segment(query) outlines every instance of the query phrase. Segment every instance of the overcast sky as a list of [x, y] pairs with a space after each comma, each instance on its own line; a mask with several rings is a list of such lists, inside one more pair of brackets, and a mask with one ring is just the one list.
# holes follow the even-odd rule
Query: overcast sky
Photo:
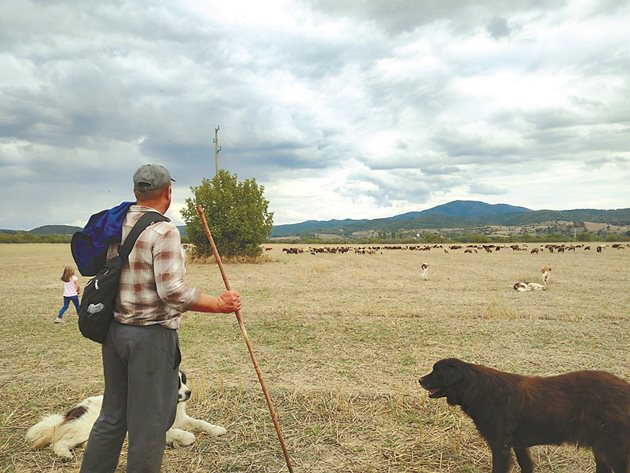
[[132, 198], [132, 175], [138, 165], [156, 162], [169, 168], [176, 181], [173, 205], [167, 215], [181, 224], [180, 208], [203, 178], [215, 174], [213, 130], [219, 124], [220, 165], [241, 179], [254, 178], [263, 186], [277, 225], [313, 219], [376, 218], [429, 208], [458, 198], [516, 205], [537, 209], [630, 208], [630, 2], [619, 0], [586, 1], [526, 0], [295, 0], [165, 1], [0, 0], [0, 228], [27, 230], [45, 224], [84, 225], [91, 214]]

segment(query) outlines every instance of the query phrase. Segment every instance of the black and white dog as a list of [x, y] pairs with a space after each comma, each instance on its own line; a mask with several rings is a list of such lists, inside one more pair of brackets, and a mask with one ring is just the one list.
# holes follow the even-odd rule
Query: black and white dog
[[[32, 442], [34, 448], [42, 448], [51, 445], [55, 454], [63, 458], [69, 459], [73, 458], [71, 450], [84, 444], [88, 439], [93, 425], [100, 413], [103, 395], [88, 398], [73, 406], [65, 415], [53, 414], [44, 417], [41, 421], [30, 428], [26, 435], [27, 440]], [[179, 377], [178, 403], [175, 421], [171, 427], [166, 433], [166, 444], [174, 448], [188, 446], [195, 442], [195, 436], [191, 431], [207, 432], [214, 436], [220, 436], [226, 434], [226, 429], [220, 426], [211, 424], [202, 420], [194, 419], [186, 414], [186, 402], [191, 398], [191, 391], [186, 385], [186, 374], [180, 371]]]

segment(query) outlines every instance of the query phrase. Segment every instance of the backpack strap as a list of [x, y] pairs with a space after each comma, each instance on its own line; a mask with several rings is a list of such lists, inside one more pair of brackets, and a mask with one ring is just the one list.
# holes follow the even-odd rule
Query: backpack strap
[[129, 234], [125, 239], [119, 250], [119, 255], [126, 261], [138, 237], [146, 228], [154, 223], [162, 221], [169, 221], [171, 220], [157, 212], [149, 211], [143, 214], [132, 228]]

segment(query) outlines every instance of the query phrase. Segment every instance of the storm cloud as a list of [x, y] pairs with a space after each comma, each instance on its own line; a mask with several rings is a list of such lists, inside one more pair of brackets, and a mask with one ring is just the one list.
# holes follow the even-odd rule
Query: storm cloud
[[0, 0], [0, 228], [29, 229], [46, 224], [84, 225], [90, 214], [132, 198], [131, 175], [139, 165], [155, 161], [168, 167], [177, 181], [170, 217], [181, 224], [180, 210], [192, 187], [215, 174], [213, 131], [219, 126], [220, 166], [243, 178], [254, 178], [263, 185], [277, 224], [314, 219], [377, 218], [431, 207], [457, 198], [501, 202], [532, 208], [630, 207], [630, 146], [627, 139], [630, 129], [630, 7], [627, 2], [501, 1], [383, 1], [281, 0], [262, 3], [244, 0], [229, 2], [121, 0], [97, 2]]

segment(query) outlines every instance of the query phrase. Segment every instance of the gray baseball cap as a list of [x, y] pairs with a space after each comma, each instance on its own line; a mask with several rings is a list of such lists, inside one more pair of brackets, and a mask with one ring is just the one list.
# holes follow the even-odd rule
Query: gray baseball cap
[[140, 192], [145, 192], [165, 188], [170, 185], [171, 181], [175, 182], [166, 168], [160, 165], [154, 164], [146, 164], [137, 169], [133, 176], [134, 189]]

